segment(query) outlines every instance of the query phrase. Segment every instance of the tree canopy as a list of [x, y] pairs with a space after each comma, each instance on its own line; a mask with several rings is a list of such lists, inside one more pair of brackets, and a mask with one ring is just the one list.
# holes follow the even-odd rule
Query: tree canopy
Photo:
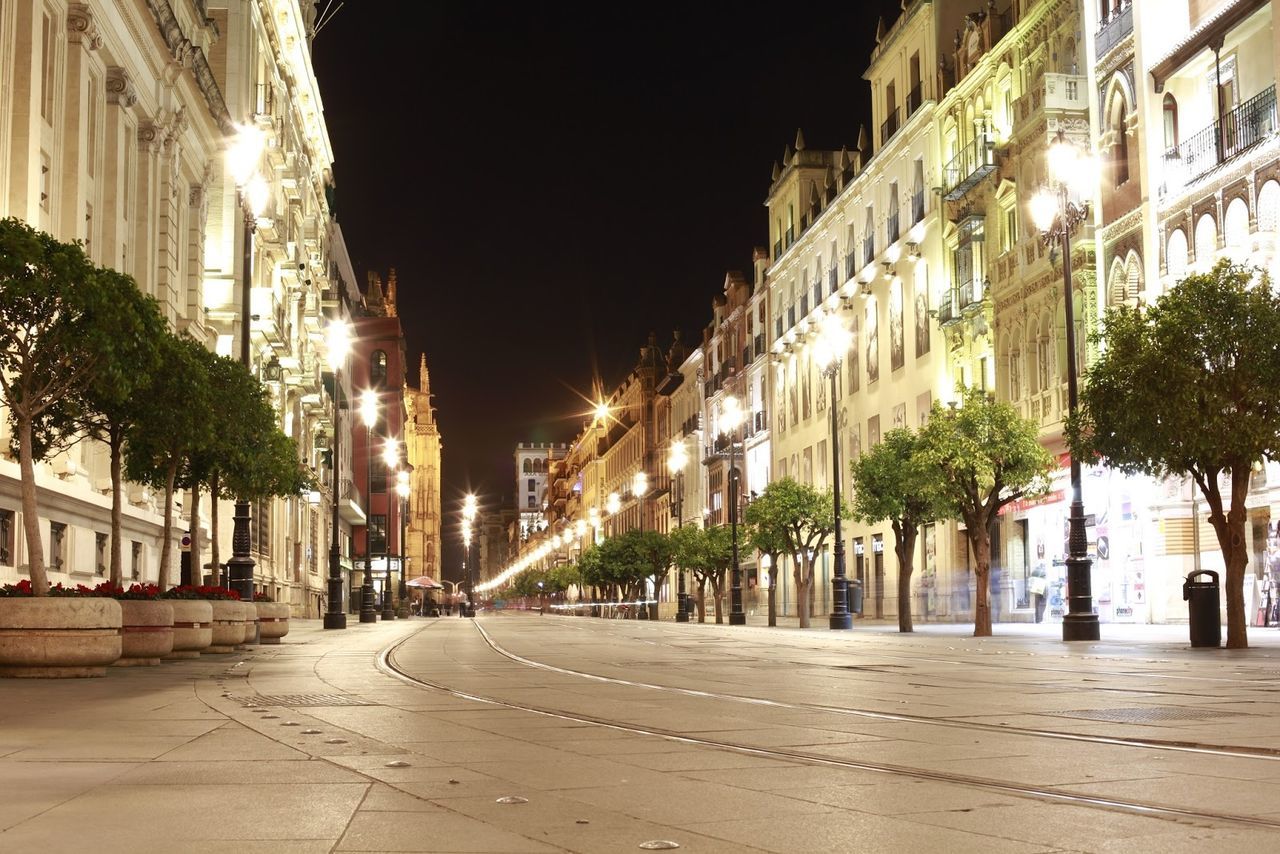
[[[763, 492], [748, 505], [746, 518], [751, 529], [767, 540], [782, 539], [793, 562], [793, 575], [797, 592], [800, 627], [809, 627], [809, 597], [814, 574], [814, 560], [834, 531], [834, 498], [830, 489], [824, 492], [790, 478], [783, 478], [769, 483]], [[842, 518], [849, 518], [848, 506], [841, 506]]]

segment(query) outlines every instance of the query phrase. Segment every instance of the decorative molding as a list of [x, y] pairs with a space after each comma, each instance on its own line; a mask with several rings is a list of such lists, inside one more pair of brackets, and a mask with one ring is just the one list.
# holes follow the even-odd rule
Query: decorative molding
[[146, 0], [146, 4], [167, 47], [174, 62], [179, 66], [190, 70], [209, 107], [211, 115], [224, 133], [232, 133], [233, 125], [225, 100], [203, 50], [186, 37], [168, 0]]
[[148, 119], [138, 123], [137, 136], [140, 150], [144, 152], [153, 153], [159, 150], [163, 139], [163, 128]]
[[81, 44], [89, 50], [96, 50], [101, 47], [103, 40], [94, 20], [92, 12], [85, 3], [76, 2], [69, 4], [67, 16], [68, 40], [74, 44]]
[[127, 108], [132, 107], [137, 101], [137, 93], [134, 85], [123, 68], [118, 66], [108, 66], [106, 75], [105, 88], [108, 103]]

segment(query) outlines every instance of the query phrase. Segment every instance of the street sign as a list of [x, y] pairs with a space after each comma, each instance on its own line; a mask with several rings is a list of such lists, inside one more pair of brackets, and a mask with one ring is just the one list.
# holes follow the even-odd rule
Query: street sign
[[181, 541], [181, 550], [188, 553], [191, 549], [192, 539], [189, 532], [183, 534]]

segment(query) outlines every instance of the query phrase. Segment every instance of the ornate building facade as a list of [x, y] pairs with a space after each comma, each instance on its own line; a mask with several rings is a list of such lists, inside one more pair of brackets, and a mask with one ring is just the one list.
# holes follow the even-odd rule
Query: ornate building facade
[[426, 356], [421, 354], [417, 388], [406, 385], [404, 406], [407, 416], [405, 432], [407, 459], [412, 468], [406, 542], [407, 572], [409, 577], [427, 575], [438, 581], [441, 576], [441, 465], [442, 441], [435, 415]]

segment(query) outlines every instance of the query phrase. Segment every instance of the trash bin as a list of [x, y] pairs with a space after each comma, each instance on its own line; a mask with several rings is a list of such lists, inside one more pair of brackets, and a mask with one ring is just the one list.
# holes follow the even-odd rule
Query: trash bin
[[[1188, 603], [1190, 637], [1191, 647], [1219, 647], [1221, 643], [1219, 576], [1217, 572], [1210, 570], [1200, 570], [1187, 575], [1183, 587], [1183, 597]], [[1198, 576], [1209, 576], [1211, 580], [1207, 581], [1192, 580]]]
[[848, 582], [848, 604], [850, 613], [861, 615], [863, 611], [864, 594], [862, 581], [858, 579], [854, 579]]

